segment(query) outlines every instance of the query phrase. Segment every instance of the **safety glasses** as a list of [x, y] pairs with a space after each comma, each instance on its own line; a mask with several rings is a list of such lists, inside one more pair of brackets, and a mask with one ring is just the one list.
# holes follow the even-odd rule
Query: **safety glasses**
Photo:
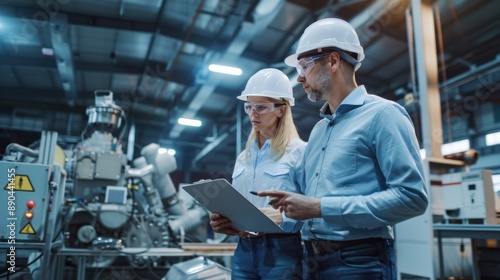
[[244, 102], [244, 108], [245, 112], [249, 115], [251, 114], [253, 109], [258, 114], [265, 114], [269, 113], [273, 111], [278, 107], [283, 105], [285, 104], [279, 104], [268, 102], [270, 103], [250, 103], [246, 102], [245, 104]]
[[304, 77], [311, 72], [315, 65], [315, 60], [316, 60], [327, 56], [331, 54], [329, 53], [313, 56], [303, 58], [298, 61], [296, 68], [299, 75], [300, 76]]

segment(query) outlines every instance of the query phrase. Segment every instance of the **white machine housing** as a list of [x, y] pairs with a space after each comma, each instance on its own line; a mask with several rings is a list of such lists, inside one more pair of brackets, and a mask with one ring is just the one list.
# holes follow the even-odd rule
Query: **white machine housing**
[[492, 179], [492, 172], [489, 170], [478, 170], [474, 171], [446, 174], [441, 175], [442, 187], [442, 200], [444, 211], [444, 218], [446, 222], [485, 224], [497, 224], [493, 186]]

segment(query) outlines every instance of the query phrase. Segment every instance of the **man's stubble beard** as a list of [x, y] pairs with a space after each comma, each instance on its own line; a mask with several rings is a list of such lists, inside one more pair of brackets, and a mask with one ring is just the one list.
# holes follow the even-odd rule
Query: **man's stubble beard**
[[326, 72], [326, 67], [321, 65], [321, 69], [317, 77], [316, 76], [316, 81], [317, 89], [312, 89], [314, 88], [310, 87], [310, 92], [307, 92], [308, 99], [313, 102], [316, 102], [320, 100], [326, 100], [326, 96], [327, 94], [330, 90], [332, 85], [331, 82], [330, 78], [327, 71]]

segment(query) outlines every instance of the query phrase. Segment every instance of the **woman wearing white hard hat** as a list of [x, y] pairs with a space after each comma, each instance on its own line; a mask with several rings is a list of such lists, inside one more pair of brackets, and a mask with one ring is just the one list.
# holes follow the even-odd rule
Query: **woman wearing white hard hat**
[[299, 231], [303, 223], [282, 216], [281, 212], [270, 207], [267, 202], [267, 198], [253, 195], [249, 192], [258, 192], [265, 189], [272, 189], [295, 192], [300, 192], [300, 187], [303, 183], [303, 155], [306, 143], [300, 139], [292, 118], [291, 108], [294, 104], [291, 85], [287, 76], [277, 69], [267, 68], [259, 71], [249, 79], [243, 92], [237, 98], [245, 101], [244, 106], [245, 111], [248, 115], [253, 127], [248, 139], [245, 150], [237, 157], [232, 177], [232, 184], [244, 196], [284, 229], [286, 233], [259, 233], [239, 232], [231, 227], [231, 221], [216, 212], [210, 215], [210, 223], [215, 232], [239, 236], [238, 244], [233, 257], [232, 270], [232, 279], [301, 279], [302, 246]]
[[357, 85], [355, 75], [364, 57], [364, 53], [355, 30], [349, 23], [341, 19], [330, 18], [320, 20], [310, 25], [301, 36], [296, 53], [285, 59], [286, 64], [296, 67], [299, 75], [297, 81], [301, 83], [310, 100], [315, 102], [321, 100], [325, 102], [320, 111], [320, 120], [311, 131], [304, 157], [305, 177], [304, 195], [291, 192], [263, 191], [258, 194], [278, 197], [269, 202], [276, 208], [284, 208], [287, 217], [305, 221], [301, 233], [305, 247], [303, 268], [305, 279], [397, 279], [396, 262], [394, 251], [394, 225], [424, 213], [428, 205], [423, 166], [420, 156], [419, 146], [411, 120], [405, 109], [397, 103], [367, 93], [365, 87]]

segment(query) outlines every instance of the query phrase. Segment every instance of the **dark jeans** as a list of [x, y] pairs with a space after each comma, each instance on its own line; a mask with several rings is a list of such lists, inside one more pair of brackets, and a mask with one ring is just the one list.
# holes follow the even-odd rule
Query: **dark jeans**
[[301, 244], [301, 240], [299, 235], [294, 235], [275, 237], [264, 236], [245, 238], [239, 238], [238, 245], [234, 254], [232, 266], [232, 279], [266, 279], [270, 280], [301, 279], [302, 270], [301, 268], [302, 254], [303, 250]]
[[304, 257], [303, 261], [304, 279], [347, 280], [397, 280], [397, 275], [393, 240], [383, 240], [377, 241], [379, 242], [357, 245], [332, 252], [328, 254], [318, 255], [311, 251], [304, 249]]

